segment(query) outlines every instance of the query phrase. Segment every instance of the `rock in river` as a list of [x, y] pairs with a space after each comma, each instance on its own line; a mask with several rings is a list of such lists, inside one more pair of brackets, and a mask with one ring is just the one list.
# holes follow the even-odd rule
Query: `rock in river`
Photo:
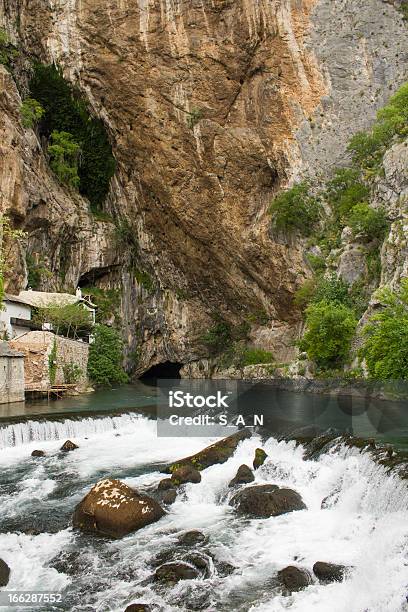
[[73, 525], [85, 531], [116, 538], [126, 535], [160, 519], [165, 513], [159, 504], [149, 496], [140, 494], [125, 484], [118, 480], [108, 478], [98, 482], [78, 505], [75, 510], [73, 518]]
[[280, 488], [276, 485], [259, 485], [248, 487], [239, 492], [231, 499], [230, 504], [236, 508], [237, 512], [259, 518], [265, 518], [279, 515], [294, 511], [306, 509], [306, 507], [301, 497], [296, 491], [286, 488]]
[[193, 546], [204, 543], [207, 539], [205, 535], [201, 532], [197, 530], [193, 530], [186, 532], [179, 537], [177, 542], [181, 545], [188, 546]]
[[60, 449], [62, 451], [67, 452], [72, 451], [80, 447], [77, 446], [77, 445], [70, 440], [66, 440]]
[[167, 466], [164, 470], [167, 473], [172, 473], [177, 469], [185, 465], [189, 465], [200, 471], [215, 464], [224, 463], [233, 455], [239, 443], [243, 440], [251, 436], [251, 432], [247, 429], [242, 429], [234, 434], [217, 442], [194, 455], [181, 459]]
[[125, 610], [125, 612], [151, 612], [152, 608], [149, 605], [141, 603], [137, 603], [133, 604], [130, 604]]
[[46, 455], [45, 451], [41, 450], [33, 450], [31, 454], [32, 457], [44, 457]]
[[255, 470], [262, 466], [268, 456], [266, 452], [262, 449], [258, 447], [255, 451], [255, 456], [253, 462], [253, 467]]
[[10, 569], [8, 565], [1, 558], [0, 560], [0, 587], [5, 586], [8, 584], [10, 575]]
[[301, 589], [306, 587], [312, 583], [312, 578], [310, 573], [308, 570], [294, 566], [288, 566], [278, 572], [278, 577], [280, 581], [289, 592], [297, 591]]
[[155, 574], [155, 578], [160, 581], [170, 584], [174, 584], [180, 580], [191, 579], [197, 578], [200, 572], [191, 563], [181, 562], [172, 562], [166, 563], [157, 568]]
[[191, 483], [197, 483], [201, 482], [201, 475], [199, 471], [190, 465], [182, 465], [173, 471], [172, 474], [171, 480], [175, 486], [179, 486], [180, 484]]
[[241, 484], [247, 484], [255, 480], [254, 474], [251, 470], [247, 465], [244, 464], [239, 467], [235, 476], [230, 482], [228, 486], [231, 487]]
[[345, 566], [341, 565], [324, 562], [316, 562], [313, 567], [313, 571], [319, 581], [323, 583], [340, 582], [343, 580], [345, 573], [347, 569]]

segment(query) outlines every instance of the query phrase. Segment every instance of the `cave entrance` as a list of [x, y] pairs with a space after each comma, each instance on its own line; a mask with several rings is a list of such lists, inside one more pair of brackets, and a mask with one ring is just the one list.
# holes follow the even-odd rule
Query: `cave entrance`
[[165, 362], [155, 365], [148, 369], [141, 377], [142, 380], [151, 379], [181, 379], [180, 371], [184, 364], [176, 362], [165, 361]]

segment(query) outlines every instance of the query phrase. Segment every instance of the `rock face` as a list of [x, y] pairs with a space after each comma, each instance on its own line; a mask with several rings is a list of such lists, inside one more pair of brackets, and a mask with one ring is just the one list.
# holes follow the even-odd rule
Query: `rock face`
[[309, 571], [305, 569], [299, 568], [295, 566], [288, 566], [278, 572], [278, 577], [281, 582], [284, 586], [289, 592], [298, 591], [312, 583], [312, 579]]
[[313, 567], [313, 571], [316, 576], [320, 582], [324, 583], [337, 582], [341, 582], [344, 578], [345, 573], [347, 569], [345, 566], [341, 565], [324, 562], [316, 562]]
[[267, 518], [272, 516], [276, 516], [290, 512], [305, 509], [306, 507], [302, 500], [301, 496], [295, 491], [287, 488], [280, 488], [275, 485], [259, 485], [246, 488], [238, 493], [231, 499], [230, 504], [235, 507], [238, 513], [245, 514], [258, 518]]
[[81, 530], [111, 537], [118, 538], [143, 527], [158, 520], [164, 515], [164, 511], [156, 501], [145, 495], [141, 495], [120, 481], [108, 478], [97, 483], [75, 509], [73, 520], [73, 525]]
[[239, 467], [235, 477], [231, 480], [228, 486], [231, 487], [241, 484], [247, 484], [255, 480], [255, 478], [251, 470], [247, 465], [244, 464]]
[[[300, 316], [292, 304], [293, 293], [308, 273], [303, 257], [304, 241], [270, 233], [267, 209], [276, 191], [303, 173], [323, 173], [343, 159], [346, 142], [352, 133], [370, 124], [376, 111], [405, 78], [406, 27], [395, 5], [378, 0], [305, 0], [190, 2], [92, 0], [85, 3], [63, 0], [16, 3], [0, 0], [0, 21], [21, 51], [19, 75], [25, 84], [24, 61], [29, 57], [60, 64], [66, 76], [83, 91], [95, 113], [106, 123], [118, 167], [105, 208], [117, 221], [127, 221], [138, 247], [136, 267], [152, 275], [152, 287], [146, 288], [130, 266], [131, 244], [118, 243], [116, 223], [91, 216], [87, 201], [59, 184], [49, 170], [34, 131], [23, 128], [19, 111], [21, 100], [11, 76], [0, 66], [1, 208], [28, 234], [27, 247], [13, 249], [7, 288], [14, 292], [27, 285], [26, 250], [52, 273], [41, 278], [41, 289], [73, 289], [78, 284], [120, 289], [121, 295], [117, 316], [123, 321], [127, 365], [139, 374], [155, 364], [167, 361], [187, 364], [207, 355], [198, 338], [210, 326], [212, 313], [219, 312], [233, 324], [252, 318], [251, 338], [273, 352], [277, 361], [287, 361], [294, 353], [292, 340], [301, 332]], [[137, 364], [132, 356], [136, 347], [139, 355]]]
[[215, 464], [223, 463], [229, 459], [234, 453], [239, 443], [243, 440], [251, 436], [250, 430], [246, 429], [242, 429], [236, 433], [215, 443], [192, 456], [181, 459], [171, 464], [165, 468], [165, 472], [173, 474], [177, 470], [185, 466], [192, 467], [200, 471]]

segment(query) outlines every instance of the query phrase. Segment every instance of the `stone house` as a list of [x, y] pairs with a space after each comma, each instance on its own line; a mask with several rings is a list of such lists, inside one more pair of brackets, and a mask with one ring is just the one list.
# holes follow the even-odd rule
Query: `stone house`
[[0, 342], [0, 404], [24, 401], [25, 397], [24, 362], [24, 353], [11, 348], [7, 342]]

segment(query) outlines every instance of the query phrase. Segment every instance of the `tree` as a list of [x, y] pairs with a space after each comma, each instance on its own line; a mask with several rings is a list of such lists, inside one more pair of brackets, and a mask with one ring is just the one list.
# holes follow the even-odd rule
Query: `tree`
[[300, 343], [300, 348], [306, 351], [309, 357], [321, 368], [326, 369], [343, 365], [349, 353], [352, 339], [357, 325], [357, 320], [351, 308], [338, 302], [323, 301], [310, 304], [306, 311], [306, 332]]
[[291, 232], [297, 230], [304, 235], [309, 235], [319, 219], [321, 206], [317, 198], [309, 194], [309, 186], [305, 181], [294, 186], [290, 189], [276, 196], [269, 208], [269, 212], [273, 217], [273, 225], [277, 230]]
[[50, 323], [56, 334], [63, 335], [67, 337], [76, 338], [84, 334], [88, 334], [92, 330], [93, 324], [91, 314], [82, 304], [76, 303], [75, 304], [57, 305], [45, 308], [39, 309], [34, 317], [35, 322], [39, 324]]
[[50, 166], [53, 171], [61, 182], [75, 188], [79, 187], [80, 180], [78, 174], [78, 161], [80, 153], [80, 146], [74, 140], [72, 135], [67, 132], [63, 132], [53, 131], [51, 135], [51, 143], [48, 147], [48, 153], [50, 157]]
[[38, 101], [33, 98], [26, 98], [23, 102], [21, 107], [22, 123], [25, 128], [33, 128], [38, 122], [44, 114], [44, 109]]
[[388, 226], [388, 224], [384, 209], [374, 209], [366, 203], [361, 203], [354, 206], [351, 210], [347, 223], [351, 228], [355, 237], [360, 236], [363, 240], [370, 241], [375, 240], [379, 242], [383, 240]]
[[377, 297], [383, 305], [383, 310], [379, 313], [371, 316], [369, 322], [364, 328], [362, 332], [365, 341], [359, 353], [360, 357], [365, 360], [370, 377], [382, 380], [397, 379], [408, 379], [408, 279], [404, 279], [399, 289], [394, 292], [387, 288], [383, 288], [377, 292]]
[[128, 377], [122, 367], [123, 348], [123, 344], [116, 330], [105, 325], [96, 325], [94, 336], [94, 341], [90, 346], [88, 362], [88, 374], [90, 379], [94, 384], [102, 386], [111, 386], [114, 384], [122, 384], [128, 382]]

